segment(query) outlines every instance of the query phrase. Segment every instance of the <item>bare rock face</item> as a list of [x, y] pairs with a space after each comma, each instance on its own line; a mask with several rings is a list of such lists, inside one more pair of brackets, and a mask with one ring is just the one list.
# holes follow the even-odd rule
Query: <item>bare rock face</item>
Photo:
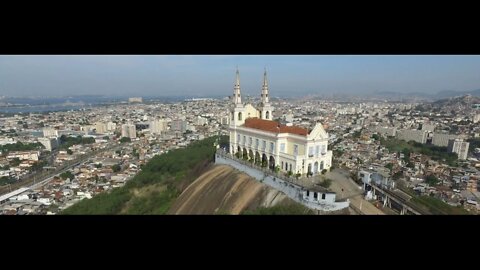
[[243, 211], [249, 209], [254, 209], [258, 207], [271, 207], [287, 201], [294, 202], [283, 194], [278, 191], [258, 182], [247, 175], [240, 172], [229, 166], [223, 165], [215, 165], [214, 167], [203, 174], [185, 189], [169, 210], [169, 214], [239, 214]]

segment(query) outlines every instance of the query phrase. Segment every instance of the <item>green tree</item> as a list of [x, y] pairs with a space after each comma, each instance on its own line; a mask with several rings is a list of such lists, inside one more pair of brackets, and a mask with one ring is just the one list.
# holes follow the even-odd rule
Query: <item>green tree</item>
[[21, 162], [19, 158], [15, 158], [11, 160], [9, 164], [11, 167], [15, 167], [19, 166]]
[[67, 178], [71, 180], [74, 179], [74, 175], [69, 171], [67, 171], [61, 174], [60, 175], [61, 178], [65, 180], [67, 179]]
[[116, 164], [112, 166], [113, 173], [114, 172], [119, 172], [121, 170], [121, 166], [118, 164]]
[[433, 175], [428, 175], [425, 180], [425, 182], [431, 186], [433, 186], [437, 185], [440, 181], [438, 178]]
[[13, 177], [4, 176], [2, 177], [0, 177], [0, 186], [11, 184], [17, 181], [15, 180], [17, 179], [11, 178]]
[[131, 138], [127, 137], [122, 137], [120, 140], [121, 143], [130, 142], [131, 142]]

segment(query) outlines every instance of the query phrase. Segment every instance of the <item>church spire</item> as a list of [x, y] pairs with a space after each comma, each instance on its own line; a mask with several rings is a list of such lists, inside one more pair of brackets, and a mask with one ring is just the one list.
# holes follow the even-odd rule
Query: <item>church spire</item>
[[234, 104], [241, 104], [241, 98], [240, 83], [239, 72], [238, 67], [237, 65], [236, 76], [236, 80], [234, 88], [234, 97], [233, 95], [234, 100]]
[[262, 89], [261, 96], [263, 105], [264, 104], [268, 104], [269, 102], [269, 96], [268, 98], [269, 92], [268, 88], [267, 73], [266, 69], [265, 67], [264, 73], [264, 77]]

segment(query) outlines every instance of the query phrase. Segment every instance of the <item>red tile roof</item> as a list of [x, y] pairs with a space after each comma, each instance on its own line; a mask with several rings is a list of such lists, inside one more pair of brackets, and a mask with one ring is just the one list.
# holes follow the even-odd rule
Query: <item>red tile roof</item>
[[289, 133], [304, 136], [308, 135], [308, 130], [304, 128], [296, 126], [288, 126], [282, 125], [279, 123], [275, 121], [267, 120], [256, 118], [247, 118], [245, 121], [244, 127], [252, 128], [254, 129], [258, 129], [264, 131], [276, 133]]

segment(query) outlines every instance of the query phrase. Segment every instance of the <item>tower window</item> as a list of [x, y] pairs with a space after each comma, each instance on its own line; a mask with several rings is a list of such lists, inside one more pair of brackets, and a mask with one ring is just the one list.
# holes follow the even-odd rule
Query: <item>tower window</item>
[[242, 114], [240, 111], [238, 114], [238, 120], [241, 121], [242, 119]]
[[266, 119], [269, 119], [269, 111], [266, 111]]

